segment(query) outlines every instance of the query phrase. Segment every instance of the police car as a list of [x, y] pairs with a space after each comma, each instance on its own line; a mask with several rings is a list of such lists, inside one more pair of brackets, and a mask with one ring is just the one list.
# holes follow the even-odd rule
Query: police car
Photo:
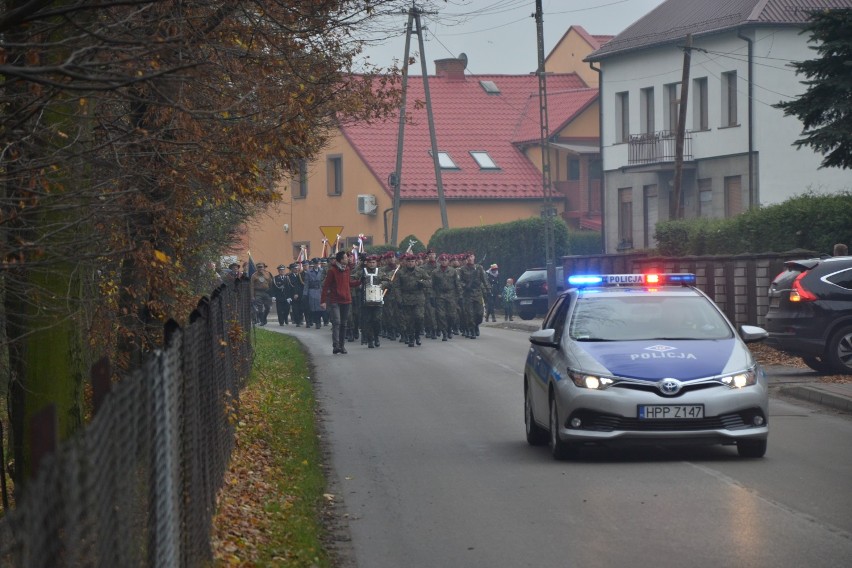
[[672, 445], [725, 444], [736, 445], [740, 457], [760, 458], [766, 453], [768, 432], [768, 388], [764, 371], [755, 361], [744, 343], [763, 340], [768, 334], [760, 327], [742, 325], [738, 333], [714, 302], [694, 286], [695, 274], [673, 274], [570, 275], [567, 286], [546, 315], [541, 330], [532, 333], [524, 370], [526, 440], [533, 446], [549, 443], [555, 459], [573, 458], [583, 445]]

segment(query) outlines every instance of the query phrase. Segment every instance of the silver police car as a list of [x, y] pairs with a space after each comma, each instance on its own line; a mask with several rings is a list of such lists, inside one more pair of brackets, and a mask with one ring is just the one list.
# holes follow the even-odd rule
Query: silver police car
[[711, 299], [694, 286], [694, 274], [611, 274], [607, 275], [575, 275], [568, 278], [568, 285], [548, 312], [541, 329], [530, 336], [531, 345], [524, 366], [524, 387], [526, 438], [531, 445], [549, 444], [555, 459], [571, 458], [583, 445], [674, 445], [725, 444], [736, 445], [740, 457], [760, 458], [766, 453], [768, 433], [768, 388], [764, 371], [755, 361], [744, 343], [763, 340], [768, 334], [760, 327], [743, 325], [738, 332]]

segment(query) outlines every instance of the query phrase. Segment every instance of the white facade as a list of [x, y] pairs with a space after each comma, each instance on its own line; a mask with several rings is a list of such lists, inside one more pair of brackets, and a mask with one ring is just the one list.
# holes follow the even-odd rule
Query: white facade
[[[852, 189], [852, 172], [838, 168], [818, 169], [823, 157], [805, 146], [798, 150], [792, 143], [801, 136], [802, 124], [796, 117], [786, 117], [771, 105], [799, 96], [806, 89], [790, 64], [816, 56], [797, 27], [778, 26], [770, 27], [748, 27], [739, 32], [753, 42], [751, 77], [753, 121], [749, 123], [749, 43], [734, 31], [694, 37], [689, 76], [686, 126], [688, 139], [682, 181], [684, 218], [734, 216], [752, 207], [777, 203], [810, 190], [820, 194]], [[607, 252], [654, 247], [654, 223], [669, 218], [669, 202], [674, 174], [674, 132], [676, 128], [676, 102], [683, 71], [683, 41], [676, 45], [645, 48], [607, 57], [600, 62], [603, 162], [605, 190], [605, 240]], [[627, 127], [634, 141], [619, 140]], [[634, 136], [648, 132], [644, 146]], [[751, 153], [749, 146], [750, 126], [752, 141]], [[705, 98], [704, 113], [700, 98]]]

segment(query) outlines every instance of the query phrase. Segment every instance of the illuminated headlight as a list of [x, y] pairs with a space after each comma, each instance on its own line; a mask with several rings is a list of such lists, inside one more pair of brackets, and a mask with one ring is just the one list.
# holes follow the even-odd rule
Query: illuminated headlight
[[755, 384], [757, 379], [755, 371], [752, 369], [742, 372], [722, 377], [721, 377], [720, 381], [731, 388], [742, 388], [746, 386], [750, 386]]
[[569, 375], [572, 381], [577, 387], [598, 390], [604, 390], [616, 382], [611, 378], [594, 375], [575, 372], [569, 372]]

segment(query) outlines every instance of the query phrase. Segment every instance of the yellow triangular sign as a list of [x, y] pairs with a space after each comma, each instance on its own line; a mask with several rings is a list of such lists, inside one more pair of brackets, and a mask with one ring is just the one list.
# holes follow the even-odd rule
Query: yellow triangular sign
[[342, 237], [343, 226], [319, 226], [320, 230], [328, 241], [330, 247], [334, 247], [336, 243], [338, 235]]

